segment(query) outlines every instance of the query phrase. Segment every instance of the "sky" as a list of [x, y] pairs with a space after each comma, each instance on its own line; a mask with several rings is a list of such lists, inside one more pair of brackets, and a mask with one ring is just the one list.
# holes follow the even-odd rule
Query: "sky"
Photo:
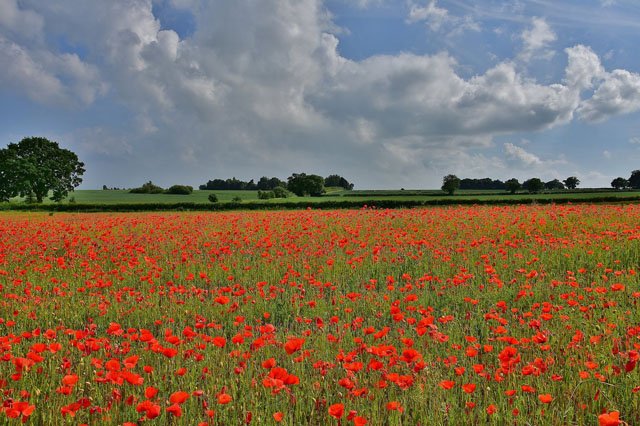
[[545, 181], [577, 175], [583, 187], [602, 187], [640, 167], [640, 4], [634, 0], [17, 0], [0, 0], [0, 146], [31, 136], [44, 136], [77, 153], [87, 168], [81, 189], [138, 186], [149, 180], [166, 187], [175, 184], [198, 185], [215, 178], [258, 179], [262, 176], [285, 178], [293, 173], [340, 174], [355, 184], [356, 189], [439, 188], [446, 173], [468, 178], [525, 179], [536, 176]]

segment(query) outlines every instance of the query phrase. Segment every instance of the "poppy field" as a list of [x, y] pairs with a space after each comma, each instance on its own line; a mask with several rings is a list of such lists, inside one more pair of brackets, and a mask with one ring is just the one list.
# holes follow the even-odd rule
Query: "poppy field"
[[275, 211], [200, 213], [106, 213], [86, 214], [0, 213], [0, 424], [240, 425], [451, 425], [470, 424], [597, 425], [640, 424], [640, 310], [640, 205], [473, 206], [399, 210]]

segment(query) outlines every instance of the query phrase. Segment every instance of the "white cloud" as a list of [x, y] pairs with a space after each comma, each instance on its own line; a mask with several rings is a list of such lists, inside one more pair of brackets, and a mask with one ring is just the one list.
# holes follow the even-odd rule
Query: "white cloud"
[[602, 82], [595, 91], [592, 97], [582, 102], [577, 111], [581, 118], [586, 121], [593, 122], [601, 122], [612, 116], [634, 112], [640, 110], [640, 74], [630, 72], [626, 70], [614, 70], [613, 72], [607, 73]]
[[375, 5], [379, 5], [385, 2], [385, 0], [355, 0], [355, 1], [358, 6], [359, 7], [364, 9]]
[[629, 139], [629, 143], [634, 144], [640, 144], [640, 136], [634, 136], [636, 137], [632, 137]]
[[421, 6], [416, 4], [412, 4], [409, 13], [407, 20], [410, 23], [425, 21], [430, 28], [434, 31], [439, 30], [442, 25], [447, 21], [451, 19], [448, 12], [445, 8], [441, 8], [437, 6], [437, 0], [430, 0], [426, 6]]
[[505, 143], [504, 146], [505, 152], [508, 158], [516, 160], [522, 163], [527, 166], [541, 165], [543, 162], [539, 157], [534, 154], [527, 151], [522, 148], [511, 143]]
[[594, 83], [604, 77], [606, 73], [599, 58], [590, 48], [582, 45], [578, 45], [564, 50], [568, 56], [568, 63], [565, 75], [565, 81], [568, 86], [579, 91], [592, 88]]
[[605, 149], [602, 153], [602, 156], [606, 159], [611, 159], [612, 155], [610, 151], [606, 150]]
[[[634, 110], [636, 74], [615, 71], [607, 75], [597, 55], [588, 47], [576, 46], [566, 50], [568, 61], [564, 82], [546, 85], [524, 76], [516, 63], [506, 60], [473, 77], [462, 77], [451, 54], [421, 55], [412, 54], [378, 55], [356, 62], [340, 55], [332, 21], [320, 0], [207, 1], [173, 0], [174, 6], [192, 10], [197, 26], [187, 39], [166, 28], [154, 17], [151, 0], [88, 2], [81, 0], [59, 0], [55, 2], [24, 0], [20, 12], [43, 18], [42, 44], [4, 29], [0, 34], [0, 62], [10, 65], [0, 69], [0, 88], [18, 90], [36, 101], [89, 106], [102, 95], [125, 107], [130, 118], [114, 136], [102, 125], [77, 125], [87, 130], [73, 134], [78, 142], [83, 135], [120, 153], [118, 169], [107, 174], [124, 180], [104, 184], [121, 186], [133, 179], [150, 179], [160, 169], [168, 182], [184, 173], [209, 179], [213, 170], [221, 176], [283, 175], [296, 169], [322, 173], [324, 169], [348, 170], [354, 180], [378, 184], [403, 178], [409, 182], [424, 181], [435, 174], [473, 170], [478, 175], [509, 169], [510, 165], [484, 152], [498, 135], [548, 129], [571, 121], [577, 109], [583, 119], [592, 120]], [[465, 23], [432, 1], [423, 6], [416, 5], [408, 19], [449, 30]], [[530, 59], [546, 51], [555, 36], [544, 20], [534, 21], [523, 42]], [[560, 163], [543, 159], [513, 144], [504, 144], [507, 160], [542, 167]], [[61, 53], [46, 43], [57, 36], [81, 47], [86, 54]], [[92, 145], [81, 148], [95, 158], [109, 156]], [[594, 96], [581, 102], [580, 93], [595, 86]]]
[[408, 23], [424, 22], [430, 30], [436, 32], [446, 28], [448, 32], [448, 36], [453, 36], [458, 35], [466, 31], [475, 31], [477, 32], [481, 30], [480, 25], [469, 15], [460, 17], [451, 15], [447, 9], [438, 6], [437, 0], [431, 0], [425, 6], [410, 0], [409, 2], [410, 6], [408, 15], [406, 21]]
[[40, 15], [31, 10], [24, 10], [19, 7], [17, 0], [0, 0], [0, 31], [6, 31], [20, 38], [31, 40], [41, 41], [43, 34], [44, 20]]
[[555, 53], [553, 50], [549, 49], [549, 45], [557, 39], [557, 37], [555, 33], [543, 18], [533, 17], [531, 23], [531, 28], [524, 30], [521, 36], [523, 43], [523, 49], [519, 56], [523, 61], [527, 62], [533, 59], [549, 59], [553, 57]]

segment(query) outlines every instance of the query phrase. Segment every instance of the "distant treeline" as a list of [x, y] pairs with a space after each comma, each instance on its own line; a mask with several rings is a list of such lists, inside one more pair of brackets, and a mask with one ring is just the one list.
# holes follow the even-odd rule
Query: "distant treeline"
[[459, 189], [466, 190], [506, 190], [507, 188], [506, 184], [502, 181], [497, 179], [485, 178], [464, 178], [460, 180], [460, 185]]
[[286, 182], [276, 177], [269, 178], [265, 177], [260, 178], [257, 183], [252, 179], [249, 181], [242, 181], [234, 177], [229, 179], [216, 179], [210, 180], [206, 183], [199, 186], [199, 190], [272, 190], [278, 187], [286, 187]]
[[[273, 190], [277, 188], [282, 188], [289, 189], [288, 186], [295, 178], [301, 176], [298, 174], [294, 174], [287, 181], [274, 177], [269, 178], [265, 176], [261, 177], [257, 183], [252, 179], [248, 181], [243, 181], [236, 178], [220, 179], [216, 179], [210, 180], [206, 183], [199, 186], [199, 190], [259, 190], [266, 191]], [[353, 189], [354, 184], [347, 181], [344, 177], [337, 175], [331, 175], [324, 178], [324, 187], [341, 187], [347, 190]]]

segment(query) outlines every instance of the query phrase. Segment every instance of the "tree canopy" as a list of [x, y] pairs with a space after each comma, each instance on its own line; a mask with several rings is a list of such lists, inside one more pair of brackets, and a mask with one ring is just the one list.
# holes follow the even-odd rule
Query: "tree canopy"
[[558, 179], [554, 179], [550, 181], [549, 181], [544, 184], [544, 188], [550, 190], [560, 190], [565, 189], [565, 185], [559, 180]]
[[620, 177], [616, 177], [618, 178], [613, 179], [611, 183], [611, 186], [615, 189], [623, 189], [629, 186], [629, 183], [627, 179]]
[[58, 147], [58, 143], [42, 137], [30, 137], [22, 139], [19, 143], [11, 143], [5, 148], [0, 151], [0, 200], [7, 201], [12, 197], [19, 196], [33, 199], [39, 203], [51, 192], [50, 198], [55, 201], [61, 201], [65, 196], [82, 182], [82, 176], [85, 171], [84, 165], [72, 151]]
[[324, 191], [324, 178], [318, 175], [308, 175], [304, 173], [294, 173], [288, 178], [287, 189], [298, 196], [320, 196]]
[[460, 189], [469, 190], [500, 190], [507, 189], [506, 182], [497, 179], [493, 179], [486, 177], [488, 178], [465, 178], [461, 179], [460, 184]]
[[441, 189], [451, 195], [458, 189], [460, 188], [460, 184], [461, 182], [459, 178], [455, 175], [452, 174], [445, 176], [443, 178], [443, 183]]
[[631, 175], [627, 181], [628, 181], [628, 186], [635, 189], [640, 189], [640, 170], [635, 170], [633, 171], [632, 171]]
[[536, 193], [541, 192], [544, 187], [544, 183], [538, 178], [530, 178], [523, 183], [523, 187], [529, 192], [532, 193]]
[[580, 184], [580, 180], [575, 176], [570, 176], [563, 181], [565, 186], [569, 189], [576, 189], [579, 184]]
[[326, 177], [323, 184], [327, 187], [341, 187], [346, 190], [353, 190], [354, 184], [348, 181], [343, 177], [337, 174], [333, 174]]
[[507, 180], [505, 183], [506, 188], [511, 194], [515, 194], [521, 187], [522, 186], [520, 182], [515, 178], [514, 178]]

